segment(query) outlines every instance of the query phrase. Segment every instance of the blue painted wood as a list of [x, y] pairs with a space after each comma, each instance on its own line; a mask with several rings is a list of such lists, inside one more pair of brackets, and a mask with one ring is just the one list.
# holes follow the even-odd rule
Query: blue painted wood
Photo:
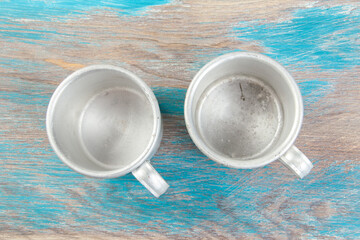
[[[143, 1], [135, 4], [129, 1], [117, 2], [18, 1], [0, 3], [0, 116], [0, 237], [11, 238], [21, 234], [30, 238], [73, 237], [175, 238], [322, 239], [337, 238], [360, 239], [359, 171], [360, 141], [358, 134], [360, 118], [359, 76], [360, 55], [359, 32], [360, 15], [358, 3], [339, 4], [335, 2], [296, 5], [280, 1], [264, 1], [255, 8], [251, 2], [199, 2], [191, 1], [187, 4]], [[187, 86], [200, 67], [215, 57], [231, 51], [257, 51], [271, 56], [288, 68], [298, 82], [304, 99], [305, 111], [304, 126], [296, 143], [316, 165], [311, 174], [301, 181], [279, 163], [275, 162], [263, 168], [248, 170], [229, 169], [209, 160], [195, 147], [187, 133], [183, 117], [183, 105]], [[172, 187], [161, 198], [155, 199], [131, 174], [115, 179], [102, 180], [87, 178], [72, 171], [59, 160], [50, 147], [45, 133], [45, 115], [48, 102], [57, 85], [71, 72], [83, 66], [100, 63], [113, 64], [133, 71], [151, 85], [160, 105], [164, 123], [164, 137], [159, 151], [152, 160], [154, 166]]]

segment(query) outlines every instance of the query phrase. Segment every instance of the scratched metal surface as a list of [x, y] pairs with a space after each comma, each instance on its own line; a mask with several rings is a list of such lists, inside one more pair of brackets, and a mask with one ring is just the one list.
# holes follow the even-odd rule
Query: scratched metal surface
[[[179, 1], [151, 0], [138, 1], [72, 1], [16, 0], [0, 2], [0, 228], [0, 239], [111, 238], [142, 238], [165, 239], [169, 238], [232, 239], [360, 239], [360, 193], [359, 189], [360, 123], [360, 4], [356, 1], [331, 1], [317, 2], [280, 0], [264, 1], [219, 2], [190, 0]], [[314, 169], [304, 180], [298, 180], [277, 161], [263, 168], [248, 170], [229, 169], [209, 160], [198, 151], [186, 132], [183, 115], [183, 104], [187, 86], [197, 71], [207, 62], [217, 56], [231, 51], [250, 51], [261, 52], [278, 60], [290, 71], [300, 86], [305, 106], [304, 124], [296, 144], [314, 162]], [[159, 101], [164, 121], [164, 135], [160, 150], [152, 160], [153, 164], [171, 186], [170, 190], [159, 199], [155, 199], [131, 174], [117, 179], [101, 180], [86, 178], [72, 171], [59, 160], [50, 147], [45, 132], [45, 115], [48, 102], [57, 85], [70, 73], [84, 66], [101, 63], [116, 65], [134, 72], [151, 85]]]

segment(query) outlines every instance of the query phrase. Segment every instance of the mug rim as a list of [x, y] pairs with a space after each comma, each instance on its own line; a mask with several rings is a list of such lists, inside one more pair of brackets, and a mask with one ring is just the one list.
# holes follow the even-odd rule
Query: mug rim
[[[201, 68], [194, 77], [190, 84], [186, 94], [184, 106], [184, 116], [187, 130], [191, 138], [200, 151], [212, 160], [229, 167], [241, 169], [247, 169], [261, 167], [266, 165], [280, 158], [294, 143], [300, 131], [303, 118], [303, 100], [298, 85], [288, 71], [279, 63], [275, 60], [263, 54], [252, 52], [232, 52], [220, 56], [214, 59]], [[194, 95], [199, 84], [208, 71], [221, 64], [227, 61], [238, 58], [243, 58], [243, 57], [255, 59], [270, 65], [278, 70], [283, 76], [292, 91], [298, 111], [295, 111], [295, 119], [290, 133], [284, 141], [279, 145], [277, 153], [270, 156], [270, 154], [252, 159], [246, 160], [236, 160], [225, 157], [218, 154], [213, 150], [208, 147], [200, 137], [194, 123], [194, 117], [192, 113], [193, 99]]]
[[[155, 154], [159, 147], [162, 136], [162, 121], [158, 102], [151, 88], [140, 78], [133, 73], [123, 68], [110, 65], [102, 65], [92, 65], [76, 70], [65, 78], [57, 87], [52, 95], [47, 109], [46, 118], [46, 131], [51, 146], [58, 157], [69, 167], [73, 170], [85, 176], [97, 178], [113, 178], [121, 176], [131, 172], [140, 166], [145, 161], [149, 159]], [[126, 166], [118, 169], [99, 171], [90, 170], [83, 168], [76, 164], [61, 151], [56, 142], [53, 131], [52, 122], [54, 114], [54, 109], [55, 109], [59, 98], [64, 90], [72, 83], [79, 79], [81, 75], [98, 70], [113, 70], [125, 74], [139, 86], [145, 94], [152, 107], [152, 110], [154, 117], [153, 129], [149, 143], [139, 157]]]

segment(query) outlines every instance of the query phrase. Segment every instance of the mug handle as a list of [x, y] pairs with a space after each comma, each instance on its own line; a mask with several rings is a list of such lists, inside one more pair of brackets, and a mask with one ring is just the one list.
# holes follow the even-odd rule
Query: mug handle
[[138, 181], [139, 181], [157, 198], [164, 193], [165, 193], [169, 186], [167, 183], [160, 175], [152, 166], [147, 160], [143, 164], [133, 171], [132, 172], [132, 173]]
[[297, 147], [293, 145], [290, 148], [283, 156], [281, 156], [279, 160], [289, 169], [299, 177], [302, 178], [306, 176], [311, 170], [313, 168], [313, 164], [310, 161]]

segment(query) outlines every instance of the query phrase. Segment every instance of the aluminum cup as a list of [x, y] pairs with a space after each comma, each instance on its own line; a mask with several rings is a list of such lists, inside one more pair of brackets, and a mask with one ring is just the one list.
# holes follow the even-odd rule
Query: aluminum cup
[[196, 146], [209, 158], [228, 167], [245, 169], [261, 167], [278, 159], [301, 178], [308, 174], [312, 168], [312, 164], [307, 157], [294, 146], [294, 142], [298, 135], [302, 124], [303, 114], [303, 104], [301, 94], [295, 81], [285, 68], [273, 59], [258, 53], [240, 52], [235, 52], [218, 57], [203, 67], [193, 79], [187, 91], [184, 110], [186, 126], [191, 137]]
[[55, 152], [64, 163], [77, 172], [90, 177], [103, 178], [112, 178], [119, 177], [131, 172], [154, 196], [158, 197], [166, 191], [169, 186], [152, 166], [149, 161], [158, 149], [162, 136], [162, 122], [158, 103], [153, 93], [146, 83], [132, 73], [122, 68], [105, 65], [94, 65], [79, 70], [73, 73], [62, 82], [55, 91], [49, 103], [46, 119], [46, 128], [50, 143]]

